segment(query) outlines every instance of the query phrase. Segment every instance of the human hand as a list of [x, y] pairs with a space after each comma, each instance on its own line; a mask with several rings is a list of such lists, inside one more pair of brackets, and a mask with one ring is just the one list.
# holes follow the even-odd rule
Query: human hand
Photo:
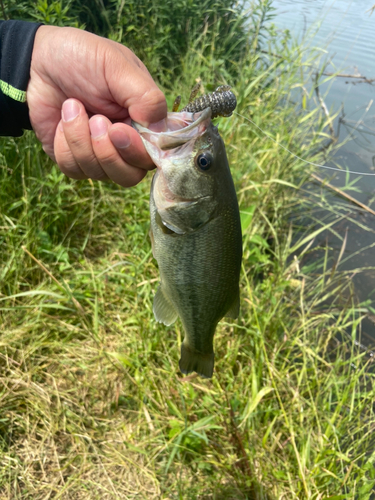
[[109, 179], [125, 187], [137, 184], [154, 165], [146, 152], [139, 135], [130, 125], [131, 119], [145, 126], [150, 126], [156, 130], [162, 130], [165, 126], [167, 107], [164, 95], [158, 88], [143, 63], [127, 48], [117, 43], [74, 28], [61, 28], [49, 26], [41, 26], [36, 33], [30, 71], [30, 79], [27, 90], [27, 99], [31, 124], [46, 153], [55, 161], [66, 175], [75, 179], [91, 178], [100, 180]]

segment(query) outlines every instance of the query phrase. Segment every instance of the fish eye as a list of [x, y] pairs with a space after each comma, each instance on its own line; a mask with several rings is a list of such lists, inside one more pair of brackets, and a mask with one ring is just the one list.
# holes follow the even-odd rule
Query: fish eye
[[209, 170], [211, 166], [213, 161], [213, 157], [211, 153], [208, 151], [203, 152], [197, 155], [195, 160], [196, 164], [201, 170], [205, 171]]

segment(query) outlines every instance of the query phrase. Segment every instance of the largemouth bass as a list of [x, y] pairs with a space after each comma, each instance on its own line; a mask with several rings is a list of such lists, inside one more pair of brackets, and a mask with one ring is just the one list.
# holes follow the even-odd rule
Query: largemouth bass
[[149, 154], [157, 167], [152, 183], [150, 201], [152, 252], [158, 263], [161, 281], [154, 299], [153, 309], [156, 320], [170, 326], [179, 316], [186, 334], [181, 347], [180, 371], [185, 374], [195, 371], [203, 377], [212, 378], [214, 363], [213, 338], [217, 324], [224, 316], [237, 318], [239, 310], [239, 281], [242, 253], [242, 239], [238, 204], [224, 145], [217, 128], [211, 123], [211, 109], [207, 108], [199, 113], [168, 113], [166, 132], [156, 133], [137, 124], [133, 124], [138, 131]]

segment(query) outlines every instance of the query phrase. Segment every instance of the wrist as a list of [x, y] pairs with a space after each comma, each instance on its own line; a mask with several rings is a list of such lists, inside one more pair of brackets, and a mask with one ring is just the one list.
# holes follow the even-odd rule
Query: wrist
[[34, 43], [31, 61], [30, 72], [31, 77], [33, 72], [37, 72], [38, 74], [45, 73], [47, 74], [44, 67], [52, 66], [53, 51], [55, 54], [55, 58], [58, 54], [55, 45], [59, 30], [63, 28], [41, 25], [38, 29], [35, 35]]

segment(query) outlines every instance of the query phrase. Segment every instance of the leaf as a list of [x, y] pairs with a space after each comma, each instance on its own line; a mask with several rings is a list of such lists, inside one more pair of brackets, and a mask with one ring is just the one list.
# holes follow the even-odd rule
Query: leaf
[[0, 298], [0, 301], [3, 301], [15, 298], [29, 296], [35, 296], [39, 295], [53, 297], [57, 299], [64, 299], [65, 297], [56, 293], [43, 290], [31, 290], [33, 291], [29, 291], [23, 292], [5, 297]]
[[290, 254], [294, 253], [298, 249], [305, 244], [309, 242], [317, 236], [324, 231], [328, 229], [332, 226], [337, 223], [337, 220], [323, 226], [306, 237], [301, 241], [298, 241], [294, 246], [290, 248]]
[[113, 358], [118, 360], [122, 364], [126, 366], [133, 367], [133, 363], [130, 361], [129, 361], [128, 357], [123, 354], [116, 352], [111, 352], [107, 351], [107, 354]]
[[348, 498], [349, 497], [345, 494], [341, 494], [343, 495], [336, 495], [322, 498], [322, 500], [343, 500]]
[[245, 424], [244, 423], [247, 419], [254, 411], [264, 396], [273, 391], [274, 389], [271, 387], [266, 387], [262, 389], [256, 394], [256, 395], [254, 399], [249, 401], [245, 409], [242, 419], [241, 425]]
[[251, 224], [256, 207], [256, 205], [254, 204], [245, 209], [240, 210], [241, 227], [243, 232], [245, 232]]
[[258, 234], [254, 234], [250, 239], [250, 243], [256, 244], [263, 247], [267, 249], [269, 248], [269, 244], [267, 242], [263, 237]]

